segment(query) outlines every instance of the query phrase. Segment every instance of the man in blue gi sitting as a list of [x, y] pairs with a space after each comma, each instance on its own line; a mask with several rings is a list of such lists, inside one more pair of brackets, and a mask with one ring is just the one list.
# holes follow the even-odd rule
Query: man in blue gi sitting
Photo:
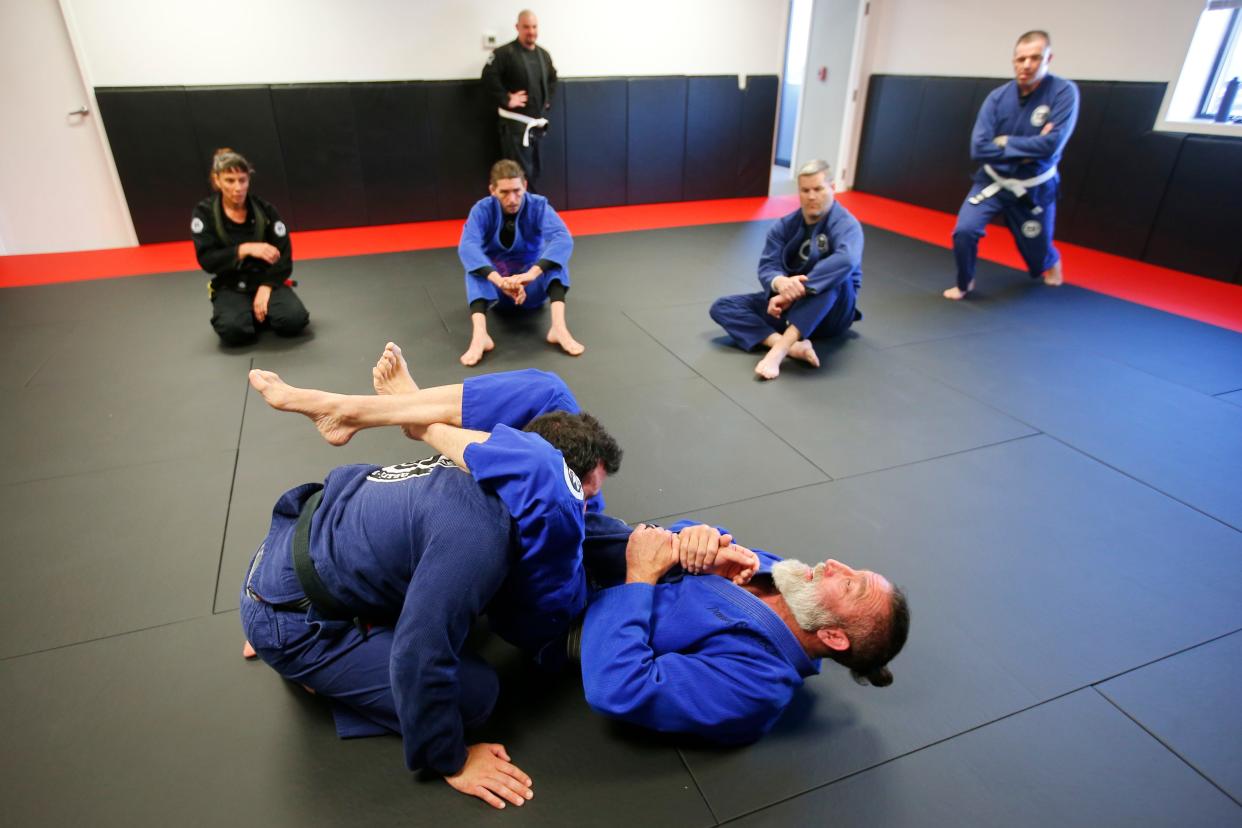
[[[466, 429], [436, 421], [424, 426], [406, 423], [406, 433], [425, 441], [440, 454], [414, 464], [343, 466], [330, 472], [323, 484], [306, 484], [287, 491], [274, 507], [270, 532], [250, 563], [241, 593], [241, 617], [248, 647], [283, 676], [330, 700], [341, 737], [400, 733], [408, 767], [441, 773], [455, 789], [499, 807], [521, 804], [533, 795], [530, 777], [514, 765], [501, 744], [466, 744], [464, 731], [489, 717], [499, 691], [495, 672], [464, 646], [472, 621], [486, 610], [494, 632], [540, 659], [558, 657], [564, 633], [585, 604], [586, 584], [581, 564], [585, 501], [619, 465], [620, 449], [592, 417], [555, 412], [538, 418], [521, 432], [499, 423], [488, 432], [469, 428], [505, 407], [503, 396], [530, 387], [530, 376], [517, 383], [500, 376], [474, 378], [462, 394], [458, 417]], [[253, 370], [250, 383], [275, 407], [310, 414], [321, 427], [328, 421], [311, 413], [306, 393], [286, 385], [273, 373]], [[328, 429], [335, 442], [344, 442], [352, 432]], [[386, 381], [377, 365], [376, 387]]]
[[[910, 614], [904, 593], [876, 572], [854, 569], [831, 559], [813, 566], [753, 549], [758, 561], [748, 564], [728, 535], [706, 525], [675, 524], [670, 531], [642, 525], [634, 529], [607, 515], [589, 514], [583, 561], [594, 583], [603, 588], [592, 594], [581, 630], [580, 649], [583, 682], [588, 704], [601, 713], [657, 731], [691, 734], [726, 745], [753, 741], [771, 729], [806, 678], [819, 672], [820, 659], [829, 658], [848, 668], [858, 682], [887, 687], [893, 680], [887, 664], [900, 652], [907, 638]], [[701, 577], [682, 577], [687, 573], [706, 573]]]
[[1041, 276], [1046, 285], [1059, 286], [1063, 281], [1061, 258], [1053, 244], [1056, 204], [1059, 187], [1057, 164], [1074, 129], [1078, 115], [1079, 93], [1074, 82], [1048, 73], [1052, 56], [1049, 34], [1043, 31], [1029, 31], [1020, 36], [1015, 46], [1013, 60], [1015, 79], [993, 90], [980, 108], [971, 136], [971, 158], [984, 164], [975, 174], [973, 185], [960, 210], [952, 237], [957, 270], [956, 284], [942, 292], [946, 299], [961, 300], [974, 288], [978, 244], [991, 220], [1002, 214], [1033, 279]]
[[565, 318], [565, 297], [570, 285], [568, 263], [574, 244], [567, 227], [545, 197], [527, 192], [525, 173], [515, 161], [502, 159], [491, 166], [488, 195], [473, 206], [463, 230], [458, 250], [465, 271], [466, 291], [471, 313], [472, 333], [470, 345], [459, 361], [466, 366], [476, 365], [495, 345], [487, 330], [486, 314], [491, 306], [511, 311], [519, 307], [534, 308], [550, 301], [551, 324], [545, 339], [575, 357], [586, 350], [570, 333]]
[[711, 305], [710, 316], [747, 352], [761, 345], [769, 349], [754, 370], [762, 380], [775, 379], [786, 356], [818, 368], [820, 363], [811, 340], [838, 336], [863, 317], [855, 307], [862, 280], [861, 265], [864, 241], [861, 225], [841, 204], [835, 202], [828, 162], [815, 159], [798, 170], [799, 209], [778, 220], [768, 233], [757, 271], [762, 291], [723, 297]]

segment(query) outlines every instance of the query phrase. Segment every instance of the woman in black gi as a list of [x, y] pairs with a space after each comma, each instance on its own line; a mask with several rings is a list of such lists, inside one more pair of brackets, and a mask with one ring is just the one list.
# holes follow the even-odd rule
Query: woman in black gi
[[191, 226], [198, 263], [213, 276], [209, 288], [213, 309], [211, 324], [225, 345], [242, 345], [255, 341], [259, 327], [268, 326], [279, 335], [290, 336], [300, 333], [310, 320], [308, 312], [287, 281], [292, 271], [292, 253], [287, 229], [273, 205], [248, 193], [253, 168], [243, 156], [228, 148], [221, 148], [213, 156], [210, 178], [215, 193], [195, 206]]

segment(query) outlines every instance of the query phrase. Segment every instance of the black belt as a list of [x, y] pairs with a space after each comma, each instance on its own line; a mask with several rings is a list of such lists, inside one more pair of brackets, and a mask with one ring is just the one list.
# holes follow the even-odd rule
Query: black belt
[[303, 505], [295, 527], [291, 549], [293, 566], [299, 582], [311, 605], [325, 618], [352, 621], [361, 634], [366, 638], [366, 626], [358, 614], [344, 605], [331, 594], [321, 580], [311, 558], [309, 538], [312, 518], [323, 497], [322, 489], [313, 494]]

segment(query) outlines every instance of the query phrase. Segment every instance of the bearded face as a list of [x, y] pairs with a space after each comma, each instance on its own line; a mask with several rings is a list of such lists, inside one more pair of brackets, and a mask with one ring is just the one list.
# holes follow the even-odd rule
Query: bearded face
[[840, 619], [821, 604], [819, 585], [823, 578], [825, 565], [821, 563], [813, 567], [796, 560], [784, 560], [773, 565], [771, 571], [774, 584], [785, 600], [799, 626], [808, 631], [813, 631], [827, 627], [841, 626]]

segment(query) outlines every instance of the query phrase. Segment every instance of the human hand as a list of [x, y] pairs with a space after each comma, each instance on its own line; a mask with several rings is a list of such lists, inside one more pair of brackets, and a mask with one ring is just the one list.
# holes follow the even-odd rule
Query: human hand
[[511, 276], [510, 279], [517, 284], [524, 285], [533, 281], [543, 274], [542, 269], [537, 265], [533, 265], [528, 271]]
[[723, 535], [714, 527], [704, 524], [684, 528], [679, 534], [679, 558], [682, 568], [689, 574], [702, 574], [710, 569], [716, 558], [718, 550], [732, 542], [731, 535]]
[[712, 565], [707, 574], [719, 575], [730, 580], [737, 585], [743, 585], [749, 582], [757, 572], [759, 567], [759, 557], [751, 550], [731, 542], [728, 546], [721, 546]]
[[1053, 122], [1050, 121], [1045, 124], [1040, 133], [1041, 136], [1045, 136], [1053, 130], [1055, 126]]
[[519, 90], [517, 91], [508, 93], [508, 109], [518, 109], [526, 106], [528, 97], [526, 90]]
[[510, 758], [502, 744], [480, 743], [468, 746], [466, 763], [456, 774], [444, 776], [445, 781], [461, 793], [482, 799], [494, 808], [501, 809], [505, 808], [505, 800], [519, 806], [533, 797], [531, 778], [510, 762]]
[[255, 318], [260, 322], [264, 322], [267, 316], [269, 299], [273, 288], [269, 285], [261, 285], [257, 290], [254, 298], [252, 307]]
[[639, 524], [630, 535], [626, 549], [626, 583], [643, 583], [654, 584], [679, 561], [679, 541], [678, 536], [662, 528]]
[[260, 259], [270, 264], [276, 263], [280, 257], [280, 251], [273, 245], [263, 242], [249, 242], [239, 245], [238, 252], [238, 259], [241, 260], [247, 257], [252, 257]]
[[806, 286], [807, 276], [803, 274], [791, 276], [779, 276], [773, 279], [772, 287], [785, 302], [786, 307], [806, 295]]
[[1002, 136], [997, 136], [993, 139], [993, 143], [997, 146], [1001, 148], [1005, 148], [1007, 144], [1009, 136], [1005, 135], [1000, 135]]

